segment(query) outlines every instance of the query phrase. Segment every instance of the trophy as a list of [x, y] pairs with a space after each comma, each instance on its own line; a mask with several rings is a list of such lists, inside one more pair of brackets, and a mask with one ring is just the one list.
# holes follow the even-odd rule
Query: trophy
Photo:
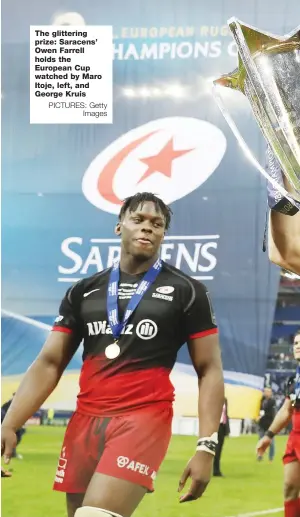
[[[273, 187], [277, 193], [292, 210], [284, 212], [292, 216], [300, 209], [300, 58], [300, 26], [288, 35], [281, 37], [261, 32], [256, 29], [241, 22], [235, 18], [230, 18], [228, 24], [238, 48], [238, 68], [228, 75], [224, 75], [220, 78], [214, 81], [214, 97], [225, 118], [246, 154], [253, 164], [264, 176]], [[227, 87], [240, 91], [248, 98], [255, 118], [268, 144], [269, 166], [266, 171], [255, 158], [223, 103], [220, 93], [220, 86]], [[293, 196], [286, 191], [282, 178], [282, 173], [293, 188]]]

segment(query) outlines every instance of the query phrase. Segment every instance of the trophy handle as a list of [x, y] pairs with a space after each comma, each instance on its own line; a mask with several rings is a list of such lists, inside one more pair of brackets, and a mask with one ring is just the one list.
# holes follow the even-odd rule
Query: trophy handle
[[243, 150], [246, 156], [249, 160], [264, 177], [294, 206], [297, 206], [295, 201], [287, 191], [271, 176], [267, 172], [260, 164], [253, 154], [234, 121], [230, 114], [226, 108], [221, 97], [219, 93], [219, 89], [218, 85], [214, 84], [212, 90], [214, 98], [218, 106], [228, 125], [232, 131], [238, 142], [240, 146]]

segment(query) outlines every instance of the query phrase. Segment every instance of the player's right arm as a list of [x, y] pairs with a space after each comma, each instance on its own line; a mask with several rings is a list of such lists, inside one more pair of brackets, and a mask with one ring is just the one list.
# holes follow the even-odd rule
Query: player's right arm
[[272, 440], [271, 436], [279, 433], [283, 429], [287, 426], [291, 419], [293, 411], [293, 407], [290, 399], [286, 398], [283, 405], [276, 415], [272, 423], [267, 432], [269, 432], [270, 436], [265, 436], [257, 443], [256, 451], [259, 456], [263, 455], [270, 444]]
[[11, 405], [3, 421], [2, 427], [9, 427], [15, 431], [21, 428], [26, 422], [41, 406], [56, 387], [64, 370], [68, 364], [77, 348], [79, 343], [76, 343], [72, 335], [61, 332], [51, 332], [38, 356], [26, 373], [14, 397]]
[[14, 397], [10, 407], [2, 423], [2, 439], [1, 454], [4, 455], [5, 463], [8, 463], [16, 443], [16, 437], [15, 432], [24, 425], [29, 418], [39, 409], [57, 385], [64, 371], [78, 347], [82, 337], [74, 297], [73, 288], [69, 289], [60, 306], [60, 315], [57, 319], [52, 331], [49, 335], [41, 351], [26, 373]]

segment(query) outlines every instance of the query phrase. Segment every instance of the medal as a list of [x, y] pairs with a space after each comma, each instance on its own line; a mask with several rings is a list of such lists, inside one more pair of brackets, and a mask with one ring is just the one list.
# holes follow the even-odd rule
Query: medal
[[119, 356], [121, 349], [120, 351], [120, 347], [117, 342], [116, 342], [107, 346], [105, 350], [105, 354], [108, 359], [114, 359]]
[[115, 359], [120, 355], [121, 351], [118, 341], [128, 322], [131, 316], [139, 304], [144, 295], [149, 288], [155, 281], [162, 268], [162, 261], [159, 258], [148, 271], [147, 271], [137, 287], [135, 293], [129, 301], [122, 321], [119, 321], [118, 310], [118, 287], [120, 274], [119, 261], [115, 261], [112, 267], [109, 279], [107, 291], [107, 312], [108, 320], [115, 342], [109, 345], [105, 349], [105, 356], [109, 359]]

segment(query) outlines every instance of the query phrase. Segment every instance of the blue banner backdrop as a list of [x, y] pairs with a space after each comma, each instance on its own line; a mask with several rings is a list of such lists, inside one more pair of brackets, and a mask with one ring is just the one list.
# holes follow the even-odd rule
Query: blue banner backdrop
[[[121, 200], [135, 191], [152, 190], [171, 205], [174, 215], [169, 233], [162, 248], [162, 257], [205, 283], [211, 292], [219, 325], [228, 394], [232, 399], [231, 415], [241, 416], [255, 412], [265, 368], [279, 279], [279, 270], [270, 264], [262, 246], [266, 207], [265, 181], [253, 168], [242, 153], [213, 100], [210, 89], [211, 79], [234, 69], [237, 64], [236, 48], [226, 26], [227, 19], [233, 15], [263, 30], [283, 34], [293, 29], [300, 9], [298, 0], [284, 1], [275, 6], [273, 0], [258, 0], [255, 4], [231, 0], [212, 0], [207, 3], [181, 0], [175, 3], [170, 0], [146, 2], [130, 0], [121, 6], [117, 0], [112, 0], [102, 8], [100, 2], [30, 0], [29, 5], [15, 0], [5, 0], [2, 4], [2, 269], [3, 308], [50, 324], [56, 315], [61, 297], [72, 282], [107, 267], [120, 250], [113, 231]], [[114, 29], [114, 121], [112, 125], [29, 125], [29, 24], [81, 24], [112, 24]], [[255, 155], [264, 162], [265, 143], [242, 94], [225, 91], [226, 101]], [[191, 363], [184, 347], [177, 358], [180, 364]]]

